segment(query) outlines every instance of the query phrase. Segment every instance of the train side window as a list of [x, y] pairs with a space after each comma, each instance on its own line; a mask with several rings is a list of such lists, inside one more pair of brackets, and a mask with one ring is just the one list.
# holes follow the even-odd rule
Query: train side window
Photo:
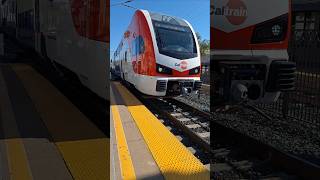
[[144, 41], [142, 37], [143, 36], [138, 36], [137, 38], [132, 41], [131, 46], [132, 47], [131, 50], [132, 56], [134, 56], [144, 53], [145, 49], [145, 46]]
[[127, 50], [125, 53], [125, 60], [127, 63]]
[[136, 54], [136, 40], [134, 40], [136, 39], [132, 40], [131, 45], [132, 50], [131, 48], [132, 51], [132, 55], [135, 56]]
[[135, 51], [136, 56], [137, 55], [141, 54], [138, 52], [140, 52], [139, 47], [140, 49], [139, 43], [139, 39], [137, 38], [141, 36], [138, 36], [135, 40], [135, 47], [136, 45]]
[[139, 36], [138, 38], [139, 46], [139, 54], [140, 54], [144, 53], [145, 49], [144, 41], [142, 37], [143, 36]]

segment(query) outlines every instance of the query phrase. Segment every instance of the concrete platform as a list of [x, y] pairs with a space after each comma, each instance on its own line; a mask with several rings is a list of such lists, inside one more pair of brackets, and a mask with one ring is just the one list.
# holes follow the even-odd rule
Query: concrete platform
[[109, 179], [109, 139], [66, 98], [49, 82], [29, 65], [23, 64], [0, 64], [0, 179], [27, 180], [31, 179], [40, 180], [56, 180], [81, 179], [85, 180], [90, 179], [102, 180]]
[[209, 171], [152, 113], [135, 97], [122, 85], [118, 82], [111, 82], [111, 108], [110, 112], [111, 146], [111, 179], [210, 179]]

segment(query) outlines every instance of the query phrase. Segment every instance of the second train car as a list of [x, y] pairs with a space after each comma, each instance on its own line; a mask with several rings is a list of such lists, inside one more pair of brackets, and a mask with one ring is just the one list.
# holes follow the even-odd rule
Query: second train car
[[67, 76], [72, 77], [73, 80], [78, 81], [101, 98], [109, 100], [109, 90], [108, 85], [109, 73], [109, 13], [110, 9], [108, 0], [7, 0], [2, 2], [1, 7], [6, 10], [1, 12], [2, 22], [12, 35], [16, 37], [21, 43], [30, 48], [35, 50], [40, 55], [51, 61], [47, 61], [53, 64], [56, 68]]
[[131, 22], [120, 43], [111, 61], [111, 72], [133, 85], [136, 89], [144, 94], [152, 96], [177, 96], [183, 94], [195, 92], [201, 88], [200, 73], [201, 69], [200, 52], [195, 32], [190, 24], [185, 20], [175, 17], [157, 13], [149, 12], [145, 10], [137, 10], [134, 15]]

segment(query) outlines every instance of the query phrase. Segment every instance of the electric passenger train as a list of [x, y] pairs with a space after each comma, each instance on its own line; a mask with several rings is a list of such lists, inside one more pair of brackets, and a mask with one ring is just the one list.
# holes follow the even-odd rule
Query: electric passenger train
[[144, 94], [152, 96], [175, 96], [196, 91], [200, 89], [202, 84], [200, 80], [200, 75], [201, 67], [199, 46], [197, 40], [196, 35], [191, 25], [185, 20], [179, 18], [161, 14], [149, 12], [145, 10], [137, 10], [134, 15], [128, 28], [125, 32], [121, 41], [111, 61], [111, 73], [120, 77], [125, 81], [133, 85], [138, 90]]
[[288, 42], [290, 38], [291, 20], [291, 4], [290, 0], [211, 0], [211, 66], [213, 70], [212, 78], [214, 82], [213, 87], [213, 105], [226, 104], [232, 104], [245, 101], [255, 103], [261, 102], [266, 103], [277, 101], [280, 95], [280, 92], [291, 91], [295, 89], [295, 75], [296, 67], [294, 63], [288, 61], [289, 57], [287, 52]]

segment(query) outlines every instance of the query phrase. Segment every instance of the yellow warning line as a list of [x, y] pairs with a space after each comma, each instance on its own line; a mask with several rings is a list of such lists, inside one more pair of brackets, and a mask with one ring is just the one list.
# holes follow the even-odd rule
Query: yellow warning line
[[118, 109], [116, 106], [117, 105], [111, 105], [112, 114], [114, 122], [115, 134], [116, 134], [117, 148], [119, 157], [121, 173], [123, 179], [126, 180], [136, 179], [135, 173], [132, 161], [128, 147], [125, 135], [120, 116]]
[[10, 173], [11, 180], [31, 180], [33, 179], [28, 164], [28, 162], [22, 141], [20, 140], [22, 139], [7, 139], [6, 142], [8, 161]]
[[160, 169], [165, 179], [210, 179], [210, 175], [209, 172], [203, 164], [170, 132], [167, 129], [150, 111], [136, 98], [125, 88], [119, 83], [115, 83], [115, 85], [121, 95], [140, 131], [148, 147]]
[[[27, 157], [24, 145], [22, 139], [18, 137], [20, 137], [17, 125], [15, 121], [14, 114], [11, 108], [12, 105], [8, 95], [8, 90], [5, 81], [2, 76], [0, 70], [0, 98], [2, 102], [0, 105], [0, 119], [3, 127], [8, 129], [3, 129], [3, 133], [9, 136], [13, 136], [18, 138], [4, 138], [4, 146], [5, 144], [7, 158], [10, 180], [29, 180], [33, 179], [32, 174]], [[1, 173], [5, 173], [0, 171], [0, 177]], [[1, 110], [3, 111], [1, 114]]]

